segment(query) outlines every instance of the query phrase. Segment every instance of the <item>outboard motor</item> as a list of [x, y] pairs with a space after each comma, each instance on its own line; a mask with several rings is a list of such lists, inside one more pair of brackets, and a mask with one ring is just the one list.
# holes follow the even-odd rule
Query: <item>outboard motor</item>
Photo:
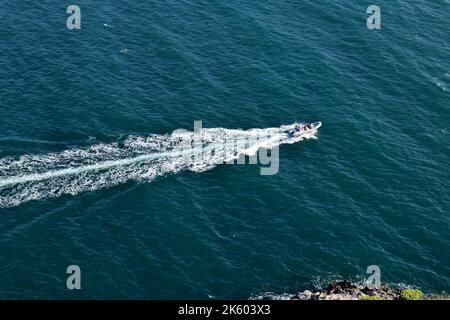
[[296, 131], [297, 133], [297, 130], [293, 128], [289, 130], [288, 133], [289, 136], [293, 136], [295, 133]]

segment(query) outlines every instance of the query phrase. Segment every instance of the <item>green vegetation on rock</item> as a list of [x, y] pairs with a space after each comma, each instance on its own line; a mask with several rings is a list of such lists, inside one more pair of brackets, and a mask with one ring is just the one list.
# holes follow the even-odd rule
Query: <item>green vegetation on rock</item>
[[405, 289], [400, 292], [400, 298], [403, 300], [417, 300], [421, 299], [424, 295], [422, 291], [413, 289]]
[[380, 300], [380, 297], [376, 296], [368, 296], [366, 295], [361, 297], [360, 296], [359, 300]]

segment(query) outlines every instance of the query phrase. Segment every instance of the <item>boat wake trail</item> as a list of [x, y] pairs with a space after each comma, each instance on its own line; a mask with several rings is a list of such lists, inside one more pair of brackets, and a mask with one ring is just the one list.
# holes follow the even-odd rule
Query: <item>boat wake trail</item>
[[147, 137], [131, 136], [121, 142], [94, 145], [86, 148], [73, 148], [57, 153], [26, 155], [17, 158], [9, 157], [0, 159], [0, 208], [17, 206], [28, 201], [57, 197], [65, 194], [76, 195], [82, 192], [97, 190], [114, 186], [129, 181], [150, 181], [160, 176], [185, 170], [200, 172], [211, 169], [220, 164], [233, 162], [245, 156], [255, 156], [261, 148], [273, 150], [281, 144], [298, 142], [304, 139], [315, 138], [315, 132], [289, 139], [285, 131], [293, 125], [287, 125], [276, 128], [237, 130], [218, 128], [201, 129], [192, 131], [176, 130], [171, 134], [161, 135], [151, 135]]

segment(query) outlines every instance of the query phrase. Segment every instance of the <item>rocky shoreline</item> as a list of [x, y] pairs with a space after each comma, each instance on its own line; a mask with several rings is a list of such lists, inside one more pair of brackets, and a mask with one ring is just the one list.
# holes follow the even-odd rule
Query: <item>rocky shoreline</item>
[[385, 285], [375, 288], [370, 288], [366, 286], [357, 285], [349, 281], [345, 281], [332, 282], [326, 289], [320, 290], [315, 290], [311, 291], [307, 290], [301, 292], [290, 297], [291, 300], [434, 300], [449, 299], [449, 296], [426, 295], [419, 290], [393, 288]]

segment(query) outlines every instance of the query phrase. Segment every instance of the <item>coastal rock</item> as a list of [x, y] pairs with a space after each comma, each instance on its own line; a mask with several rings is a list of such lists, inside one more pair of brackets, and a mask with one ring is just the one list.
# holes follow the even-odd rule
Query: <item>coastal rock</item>
[[321, 300], [325, 300], [327, 296], [327, 293], [325, 292], [323, 292], [319, 294], [318, 299]]
[[311, 291], [307, 290], [304, 291], [300, 293], [299, 292], [298, 298], [301, 300], [311, 300], [313, 293]]
[[339, 281], [331, 284], [324, 290], [318, 290], [313, 292], [306, 290], [297, 294], [293, 299], [306, 300], [370, 300], [370, 297], [376, 297], [372, 299], [387, 300], [395, 300], [400, 298], [400, 291], [397, 289], [391, 288], [387, 286], [383, 286], [376, 288], [362, 287], [352, 283], [352, 282], [344, 280], [345, 281]]
[[427, 295], [416, 289], [406, 289], [402, 290], [396, 287], [392, 287], [385, 285], [377, 287], [372, 287], [364, 286], [360, 284], [356, 284], [349, 281], [339, 281], [330, 284], [326, 289], [318, 289], [313, 291], [305, 290], [296, 294], [282, 295], [282, 299], [299, 300], [416, 300], [420, 299], [433, 300], [450, 300], [450, 296], [445, 294], [437, 295]]

